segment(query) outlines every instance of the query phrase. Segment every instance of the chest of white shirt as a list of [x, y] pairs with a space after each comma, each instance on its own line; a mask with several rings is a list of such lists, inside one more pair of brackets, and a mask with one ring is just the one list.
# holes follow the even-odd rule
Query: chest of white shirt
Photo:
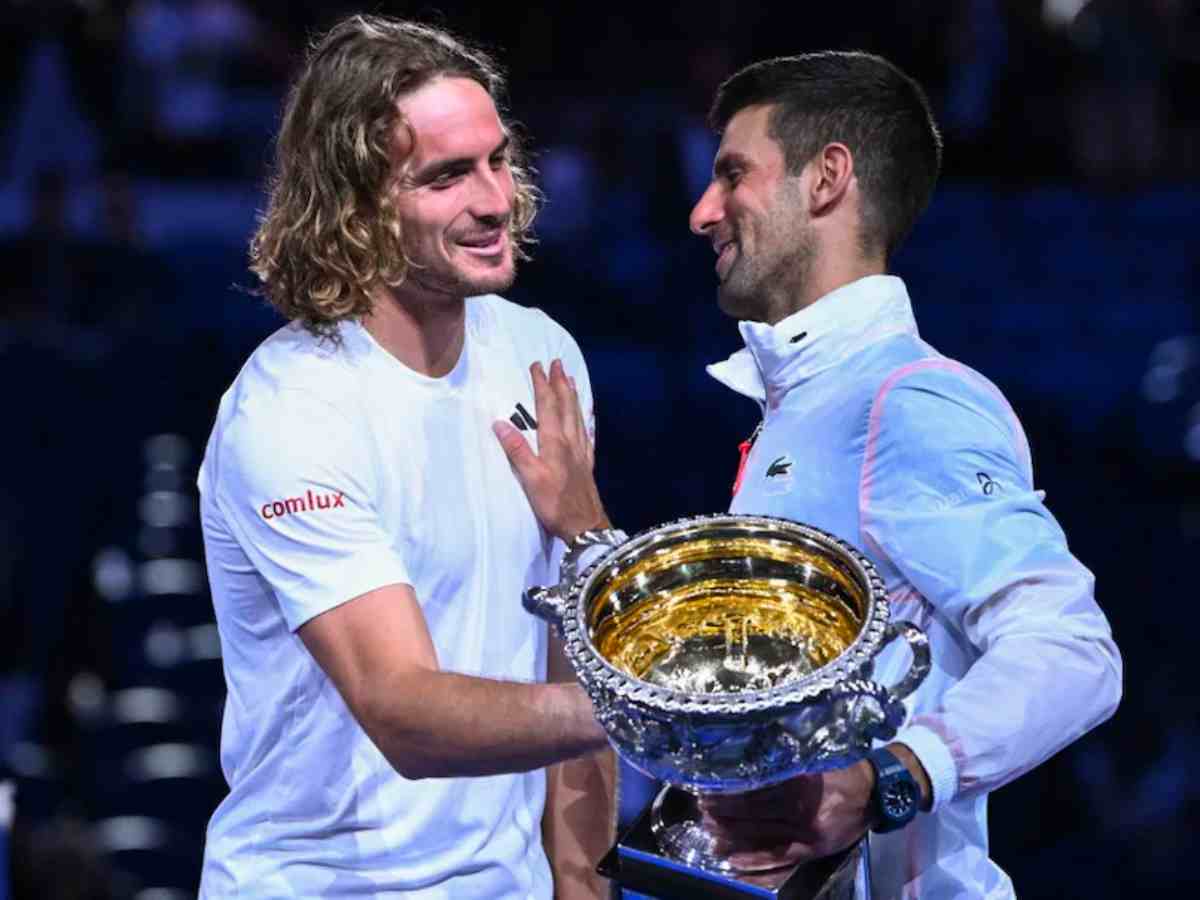
[[521, 558], [539, 552], [542, 536], [524, 494], [491, 426], [498, 418], [525, 424], [524, 432], [536, 449], [531, 391], [519, 378], [494, 378], [487, 384], [454, 390], [432, 389], [407, 395], [391, 410], [377, 414], [371, 429], [377, 463], [377, 508], [384, 526], [394, 535], [406, 558], [437, 559], [444, 565], [478, 565], [480, 549], [486, 544], [487, 554]]

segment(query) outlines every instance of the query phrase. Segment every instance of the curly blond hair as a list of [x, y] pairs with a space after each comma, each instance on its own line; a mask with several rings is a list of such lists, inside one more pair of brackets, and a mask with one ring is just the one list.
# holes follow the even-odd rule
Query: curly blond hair
[[[393, 173], [393, 138], [400, 117], [397, 101], [439, 76], [466, 77], [483, 86], [501, 111], [505, 84], [501, 71], [489, 55], [434, 27], [377, 16], [355, 15], [338, 23], [312, 45], [304, 67], [289, 91], [279, 132], [267, 206], [250, 245], [250, 267], [260, 280], [267, 300], [290, 321], [298, 321], [316, 335], [335, 336], [337, 322], [369, 314], [377, 287], [402, 285], [411, 267], [404, 248], [404, 234], [386, 188]], [[516, 189], [509, 227], [518, 258], [524, 258], [540, 196], [533, 184], [516, 136], [508, 122], [509, 154]]]

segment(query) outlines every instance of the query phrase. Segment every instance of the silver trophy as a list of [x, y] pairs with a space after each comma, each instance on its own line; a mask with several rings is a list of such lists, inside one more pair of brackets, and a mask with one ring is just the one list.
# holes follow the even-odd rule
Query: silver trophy
[[[756, 790], [802, 774], [847, 766], [864, 757], [874, 742], [891, 739], [906, 715], [901, 701], [922, 682], [930, 666], [925, 634], [908, 622], [891, 622], [883, 583], [869, 560], [850, 545], [819, 529], [779, 518], [729, 514], [688, 518], [653, 528], [623, 542], [612, 541], [586, 569], [578, 571], [579, 543], [564, 558], [560, 584], [526, 591], [525, 607], [561, 631], [568, 657], [615, 749], [626, 762], [666, 786], [601, 863], [601, 870], [622, 885], [663, 898], [835, 898], [852, 896], [855, 877], [867, 869], [865, 841], [832, 858], [757, 871], [732, 866], [701, 822], [696, 796]], [[906, 675], [891, 689], [872, 681], [874, 659], [885, 645], [899, 636], [911, 646], [912, 662]]]

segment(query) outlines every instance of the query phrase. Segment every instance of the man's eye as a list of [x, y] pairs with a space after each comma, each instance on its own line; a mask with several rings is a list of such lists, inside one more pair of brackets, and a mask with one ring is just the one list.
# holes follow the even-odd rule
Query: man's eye
[[742, 178], [743, 174], [740, 170], [729, 170], [726, 174], [726, 179], [730, 186], [734, 187], [739, 183]]
[[509, 157], [505, 154], [501, 154], [491, 158], [490, 163], [492, 169], [496, 171], [500, 170], [509, 163]]
[[436, 190], [448, 188], [452, 185], [461, 177], [462, 173], [453, 171], [447, 171], [439, 174], [432, 179], [429, 183], [430, 187]]

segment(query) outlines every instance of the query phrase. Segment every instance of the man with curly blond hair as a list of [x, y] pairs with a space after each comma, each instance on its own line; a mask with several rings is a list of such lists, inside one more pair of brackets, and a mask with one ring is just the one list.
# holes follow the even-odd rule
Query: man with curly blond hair
[[[548, 512], [540, 528], [491, 429], [495, 420], [510, 420], [566, 473], [592, 468], [591, 395], [586, 368], [572, 337], [540, 311], [517, 307], [494, 294], [510, 286], [538, 203], [515, 136], [502, 115], [503, 80], [492, 59], [437, 28], [377, 17], [356, 16], [339, 23], [315, 43], [285, 105], [267, 208], [251, 248], [252, 265], [270, 302], [290, 321], [256, 350], [222, 400], [200, 475], [204, 537], [228, 689], [220, 749], [230, 792], [209, 824], [201, 889], [203, 897], [596, 897], [606, 890], [592, 866], [609, 843], [613, 817], [614, 763], [586, 696], [570, 676], [555, 640], [518, 602], [524, 588], [550, 582], [559, 540], [606, 523], [595, 498]], [[530, 410], [554, 411], [540, 427]]]

